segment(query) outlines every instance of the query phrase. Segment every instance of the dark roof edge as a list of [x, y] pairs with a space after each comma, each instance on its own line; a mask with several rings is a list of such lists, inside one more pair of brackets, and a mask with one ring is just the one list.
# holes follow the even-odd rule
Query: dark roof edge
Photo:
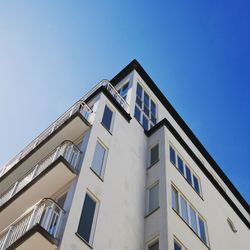
[[132, 71], [136, 70], [148, 86], [161, 102], [165, 107], [174, 119], [186, 134], [192, 142], [198, 149], [220, 177], [228, 187], [248, 213], [250, 213], [250, 207], [246, 200], [243, 197], [229, 179], [223, 171], [212, 157], [192, 131], [170, 103], [157, 86], [151, 78], [139, 63], [136, 59], [134, 59], [110, 81], [114, 86], [119, 83], [122, 79]]

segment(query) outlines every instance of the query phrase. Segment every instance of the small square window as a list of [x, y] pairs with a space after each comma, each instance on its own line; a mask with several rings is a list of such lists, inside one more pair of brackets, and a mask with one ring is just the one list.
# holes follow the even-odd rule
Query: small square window
[[159, 146], [158, 144], [156, 145], [155, 146], [151, 148], [150, 153], [150, 166], [154, 165], [155, 163], [159, 161]]
[[102, 121], [103, 126], [109, 131], [111, 130], [111, 126], [113, 113], [107, 105], [106, 105], [104, 109], [104, 111]]

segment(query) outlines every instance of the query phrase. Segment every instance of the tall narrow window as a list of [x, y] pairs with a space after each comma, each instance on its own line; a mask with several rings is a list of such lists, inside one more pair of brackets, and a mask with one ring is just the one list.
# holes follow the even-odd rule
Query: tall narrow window
[[175, 166], [176, 164], [176, 156], [175, 151], [170, 145], [170, 160]]
[[148, 250], [159, 250], [159, 242], [157, 241], [158, 242], [154, 242], [154, 243], [149, 245]]
[[181, 196], [180, 195], [181, 207], [181, 215], [184, 220], [188, 223], [188, 209], [186, 200]]
[[159, 185], [157, 182], [157, 184], [150, 188], [149, 191], [149, 200], [148, 209], [148, 213], [150, 213], [159, 207]]
[[96, 146], [92, 163], [91, 168], [95, 173], [101, 177], [103, 176], [103, 172], [105, 159], [106, 150], [99, 141], [97, 141]]
[[199, 195], [200, 193], [199, 182], [197, 177], [194, 175], [193, 176], [194, 188]]
[[192, 177], [191, 172], [188, 166], [186, 165], [185, 164], [186, 172], [186, 178], [190, 185], [192, 185]]
[[197, 233], [198, 233], [198, 230], [196, 217], [196, 213], [191, 206], [189, 206], [190, 210], [190, 214], [191, 226], [193, 230]]
[[201, 238], [203, 242], [207, 244], [206, 232], [205, 225], [204, 221], [199, 217], [199, 224], [200, 234], [200, 238]]
[[184, 175], [184, 167], [182, 159], [178, 156], [177, 155], [178, 163], [178, 168], [180, 172]]
[[106, 105], [104, 109], [104, 111], [102, 119], [102, 123], [105, 128], [109, 131], [111, 130], [112, 119], [113, 113], [107, 105]]
[[155, 146], [151, 148], [150, 153], [150, 166], [154, 165], [155, 163], [159, 161], [159, 146], [158, 144], [156, 145]]
[[78, 226], [77, 233], [80, 237], [84, 239], [85, 241], [90, 242], [91, 238], [91, 232], [93, 227], [93, 223], [96, 207], [96, 202], [87, 194], [86, 194], [83, 206], [79, 224]]
[[172, 207], [178, 214], [179, 212], [179, 205], [178, 196], [178, 192], [173, 186], [172, 188]]

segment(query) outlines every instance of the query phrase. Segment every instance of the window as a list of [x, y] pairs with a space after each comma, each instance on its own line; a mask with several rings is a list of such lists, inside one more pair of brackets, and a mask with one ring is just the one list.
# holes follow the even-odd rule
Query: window
[[136, 102], [134, 115], [135, 117], [140, 123], [144, 128], [146, 130], [150, 129], [152, 127], [156, 124], [157, 120], [157, 110], [156, 103], [153, 101], [145, 90], [143, 90], [142, 86], [138, 83], [137, 82], [136, 98]]
[[150, 213], [157, 209], [159, 206], [159, 185], [158, 183], [153, 186], [154, 187], [149, 188], [148, 195], [149, 199], [148, 197], [148, 213]]
[[62, 208], [64, 208], [65, 201], [67, 196], [67, 192], [63, 193], [65, 194], [60, 195], [60, 197], [58, 197], [57, 202], [58, 205]]
[[170, 160], [175, 166], [176, 164], [176, 156], [175, 151], [170, 145]]
[[150, 166], [154, 165], [155, 163], [159, 161], [159, 146], [158, 144], [156, 145], [155, 146], [151, 148], [150, 153]]
[[175, 239], [174, 240], [174, 250], [187, 250], [180, 242]]
[[122, 96], [125, 101], [127, 97], [128, 87], [129, 87], [129, 83], [127, 83], [123, 85], [118, 91], [118, 92], [121, 96], [121, 98]]
[[102, 122], [101, 122], [105, 128], [109, 131], [111, 130], [112, 119], [113, 113], [107, 105], [106, 105], [104, 109], [103, 117], [102, 118]]
[[186, 199], [176, 188], [172, 186], [172, 208], [178, 213], [180, 217], [182, 217], [185, 222], [189, 225], [202, 241], [207, 245], [208, 245], [208, 239], [207, 226], [205, 221], [201, 216]]
[[[184, 161], [181, 156], [177, 154], [173, 147], [170, 144], [170, 162], [174, 165], [176, 166], [176, 167], [183, 176], [187, 181], [200, 196], [201, 196], [200, 182], [199, 179], [190, 168]], [[177, 159], [177, 166], [176, 164], [176, 157]]]
[[97, 141], [96, 146], [92, 163], [91, 168], [98, 176], [102, 177], [104, 172], [104, 166], [105, 160], [106, 150], [99, 141]]
[[93, 237], [93, 224], [95, 215], [96, 207], [96, 201], [95, 201], [87, 194], [86, 194], [83, 206], [79, 224], [78, 226], [77, 233], [81, 238], [88, 242], [88, 243], [92, 241], [91, 237]]
[[159, 242], [157, 241], [158, 242], [154, 242], [154, 243], [149, 245], [148, 248], [148, 250], [159, 250]]

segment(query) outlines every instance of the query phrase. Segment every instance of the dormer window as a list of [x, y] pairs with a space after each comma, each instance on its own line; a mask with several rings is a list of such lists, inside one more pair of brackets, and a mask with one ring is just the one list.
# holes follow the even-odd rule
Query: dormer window
[[144, 128], [146, 130], [148, 130], [156, 124], [157, 120], [157, 112], [156, 103], [151, 99], [149, 95], [142, 87], [138, 82], [137, 85], [136, 96], [136, 100], [134, 116], [140, 123]]

